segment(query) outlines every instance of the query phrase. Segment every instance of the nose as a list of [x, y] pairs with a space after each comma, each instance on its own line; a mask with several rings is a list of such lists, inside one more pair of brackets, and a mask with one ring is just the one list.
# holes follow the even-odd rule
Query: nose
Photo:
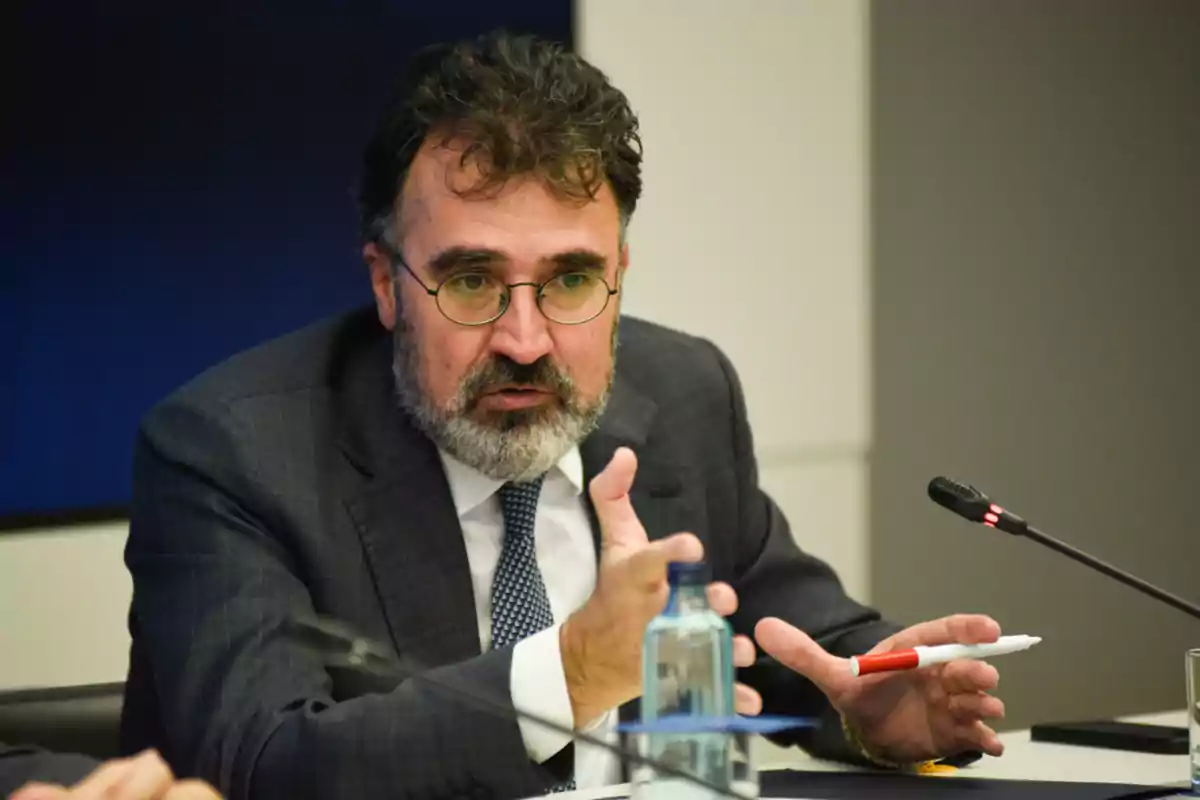
[[511, 288], [509, 306], [501, 317], [494, 322], [491, 344], [493, 350], [521, 364], [528, 364], [549, 353], [552, 347], [548, 321], [537, 306], [536, 286], [521, 284]]

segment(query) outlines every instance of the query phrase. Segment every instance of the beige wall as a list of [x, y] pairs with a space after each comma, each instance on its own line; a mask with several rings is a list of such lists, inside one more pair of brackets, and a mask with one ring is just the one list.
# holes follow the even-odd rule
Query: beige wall
[[875, 446], [869, 479], [872, 597], [906, 621], [963, 609], [993, 613], [1009, 631], [1041, 634], [1046, 641], [1033, 651], [998, 662], [1010, 724], [1183, 707], [1183, 649], [1200, 644], [1200, 623], [1034, 544], [962, 522], [925, 499], [926, 482], [941, 473], [969, 480], [1046, 531], [1200, 602], [1200, 546], [1195, 509], [1200, 490], [1200, 224], [1200, 4], [1187, 0], [900, 0], [875, 3], [872, 30], [874, 373]]
[[866, 200], [865, 5], [857, 0], [755, 0], [746, 4], [720, 0], [582, 0], [577, 4], [579, 49], [625, 91], [641, 121], [645, 155], [645, 194], [630, 229], [632, 262], [624, 310], [711, 338], [730, 355], [744, 384], [764, 485], [788, 514], [800, 545], [832, 561], [853, 593], [866, 598], [865, 474], [870, 443]]
[[123, 522], [70, 528], [41, 529], [0, 535], [0, 689], [38, 686], [69, 685], [125, 680], [128, 642], [125, 620], [132, 584], [121, 559], [127, 528]]

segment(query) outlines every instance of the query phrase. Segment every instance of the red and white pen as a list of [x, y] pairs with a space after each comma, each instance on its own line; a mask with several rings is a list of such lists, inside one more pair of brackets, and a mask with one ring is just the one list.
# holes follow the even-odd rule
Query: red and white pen
[[954, 644], [931, 646], [921, 646], [873, 655], [856, 656], [849, 659], [852, 675], [862, 675], [880, 672], [911, 669], [961, 659], [979, 659], [1022, 651], [1040, 642], [1041, 637], [1023, 635], [1001, 636], [996, 642], [979, 644]]

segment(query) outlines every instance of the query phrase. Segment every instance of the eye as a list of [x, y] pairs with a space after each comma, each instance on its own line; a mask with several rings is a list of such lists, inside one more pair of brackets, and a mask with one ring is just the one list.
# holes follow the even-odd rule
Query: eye
[[595, 284], [595, 278], [589, 274], [583, 273], [569, 273], [556, 277], [551, 284], [552, 289], [555, 289], [569, 293], [579, 292], [588, 290]]
[[463, 297], [485, 293], [494, 290], [494, 280], [489, 276], [482, 273], [464, 273], [452, 277], [443, 284], [443, 289]]

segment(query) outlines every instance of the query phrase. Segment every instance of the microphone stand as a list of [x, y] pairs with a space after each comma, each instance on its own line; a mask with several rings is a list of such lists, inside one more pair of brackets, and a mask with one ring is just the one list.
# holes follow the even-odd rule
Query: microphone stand
[[1027, 526], [1024, 535], [1064, 555], [1088, 566], [1126, 585], [1138, 590], [1195, 618], [1200, 620], [1200, 607], [1192, 603], [1155, 586], [1135, 576], [1048, 535], [1031, 526]]

